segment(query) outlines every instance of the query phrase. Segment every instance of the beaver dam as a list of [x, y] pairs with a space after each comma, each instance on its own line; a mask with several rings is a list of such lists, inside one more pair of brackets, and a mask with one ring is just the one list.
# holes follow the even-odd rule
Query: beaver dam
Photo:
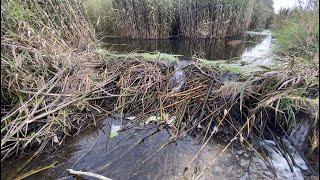
[[[284, 36], [278, 28], [266, 29], [273, 25], [282, 25], [279, 21], [285, 17], [282, 13], [274, 14], [271, 1], [249, 0], [224, 1], [216, 0], [191, 1], [147, 0], [41, 1], [6, 0], [1, 2], [1, 105], [1, 179], [292, 179], [309, 179], [318, 178], [319, 168], [319, 88], [318, 34], [311, 35], [313, 24], [301, 25], [308, 28], [307, 46], [292, 46], [284, 51]], [[319, 15], [316, 1], [309, 9], [298, 9], [309, 18]]]

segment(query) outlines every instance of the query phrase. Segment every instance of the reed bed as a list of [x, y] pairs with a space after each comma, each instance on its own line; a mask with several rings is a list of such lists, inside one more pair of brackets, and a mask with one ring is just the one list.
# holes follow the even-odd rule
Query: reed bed
[[269, 29], [271, 24], [271, 22], [274, 16], [273, 1], [271, 0], [267, 0], [263, 1], [256, 1], [254, 4], [253, 10], [251, 18], [250, 27], [248, 28], [253, 29]]
[[250, 0], [223, 1], [223, 0], [204, 0], [200, 1], [179, 1], [177, 7], [180, 20], [180, 25], [182, 34], [187, 37], [194, 38], [218, 38], [231, 37], [243, 34], [248, 27], [250, 23], [253, 6], [254, 1]]
[[94, 74], [86, 64], [97, 59], [92, 52], [96, 45], [95, 37], [91, 26], [83, 13], [83, 7], [82, 3], [75, 1], [68, 1], [64, 2], [52, 0], [41, 2], [35, 1], [10, 0], [1, 2], [1, 18], [2, 23], [1, 28], [1, 137], [1, 148], [2, 160], [8, 155], [13, 154], [15, 150], [23, 149], [31, 145], [48, 143], [47, 139], [54, 139], [57, 143], [57, 136], [62, 133], [67, 134], [78, 125], [83, 124], [80, 120], [81, 115], [74, 113], [74, 110], [69, 106], [81, 98], [85, 93], [89, 92]]
[[[184, 1], [164, 0], [111, 0], [103, 2], [99, 0], [86, 2], [89, 15], [94, 22], [101, 25], [95, 27], [99, 32], [108, 33], [112, 35], [129, 38], [138, 39], [161, 39], [181, 37], [194, 38], [219, 38], [232, 37], [241, 35], [248, 29], [250, 24], [258, 26], [264, 23], [272, 14], [272, 9], [268, 6], [263, 6], [265, 12], [259, 12], [259, 4], [264, 4], [262, 0], [206, 0], [196, 1], [188, 0]], [[254, 7], [256, 7], [255, 14], [253, 12]], [[93, 4], [99, 4], [97, 7]]]
[[135, 0], [131, 1], [123, 0], [118, 1], [111, 1], [114, 9], [115, 23], [117, 33], [122, 37], [126, 37], [136, 39], [142, 38], [143, 39], [162, 39], [170, 37], [171, 30], [171, 26], [174, 20], [173, 7], [173, 0]]

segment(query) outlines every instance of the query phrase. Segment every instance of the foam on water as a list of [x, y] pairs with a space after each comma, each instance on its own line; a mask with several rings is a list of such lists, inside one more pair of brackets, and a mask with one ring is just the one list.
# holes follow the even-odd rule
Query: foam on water
[[[290, 168], [286, 160], [282, 155], [276, 145], [274, 141], [267, 140], [263, 140], [260, 144], [268, 151], [268, 156], [270, 159], [274, 167], [276, 173], [278, 177], [278, 179], [292, 179], [303, 180], [304, 178], [303, 174], [300, 168], [296, 166], [293, 166], [293, 172], [291, 172]], [[298, 154], [293, 153], [292, 155], [294, 159], [300, 167], [307, 167], [305, 163]]]
[[272, 63], [272, 37], [270, 31], [267, 36], [263, 39], [263, 41], [254, 47], [252, 48], [247, 48], [243, 53], [241, 56], [241, 61], [245, 62], [252, 65], [263, 65], [265, 66], [270, 65], [271, 61]]

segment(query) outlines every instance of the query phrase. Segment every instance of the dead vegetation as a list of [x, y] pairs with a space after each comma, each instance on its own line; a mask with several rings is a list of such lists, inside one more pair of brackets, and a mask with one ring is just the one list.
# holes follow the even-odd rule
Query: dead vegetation
[[[110, 115], [115, 114], [138, 116], [137, 121], [144, 121], [146, 116], [158, 114], [162, 121], [169, 121], [166, 114], [177, 117], [172, 125], [174, 132], [173, 139], [178, 138], [185, 133], [191, 133], [200, 122], [205, 125], [207, 131], [213, 122], [221, 129], [227, 126], [234, 126], [234, 135], [242, 136], [247, 142], [255, 137], [272, 136], [272, 134], [282, 135], [283, 131], [278, 131], [280, 126], [287, 132], [299, 121], [299, 116], [306, 116], [312, 119], [313, 127], [313, 132], [310, 143], [310, 152], [314, 151], [319, 147], [318, 140], [318, 109], [319, 87], [318, 66], [297, 63], [293, 64], [288, 63], [281, 71], [262, 72], [248, 76], [240, 76], [233, 82], [226, 82], [223, 77], [223, 71], [216, 68], [200, 68], [198, 64], [194, 63], [184, 68], [187, 80], [180, 92], [173, 91], [174, 86], [169, 82], [175, 71], [172, 65], [159, 61], [144, 60], [130, 55], [120, 56], [101, 55], [95, 52], [96, 44], [94, 35], [82, 12], [82, 4], [74, 1], [68, 1], [67, 5], [59, 1], [48, 1], [45, 6], [34, 1], [23, 1], [13, 0], [9, 2], [1, 2], [4, 7], [2, 11], [3, 19], [1, 49], [1, 103], [5, 105], [1, 106], [1, 150], [2, 160], [14, 154], [32, 147], [38, 147], [40, 151], [47, 147], [62, 143], [65, 137], [80, 131], [83, 125], [96, 123], [96, 114]], [[31, 13], [29, 9], [36, 10], [37, 13]]]

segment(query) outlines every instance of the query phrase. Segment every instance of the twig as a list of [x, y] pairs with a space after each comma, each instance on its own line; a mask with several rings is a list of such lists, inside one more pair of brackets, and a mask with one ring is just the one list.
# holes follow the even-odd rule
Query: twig
[[209, 167], [213, 165], [218, 158], [225, 152], [232, 143], [233, 141], [237, 139], [237, 137], [242, 131], [249, 121], [247, 121], [241, 128], [238, 132], [234, 137], [234, 138], [230, 140], [230, 141], [227, 145], [216, 157], [217, 158], [214, 158], [212, 162], [210, 162], [208, 166], [196, 177], [196, 179], [200, 179], [200, 178], [205, 171], [208, 170]]

